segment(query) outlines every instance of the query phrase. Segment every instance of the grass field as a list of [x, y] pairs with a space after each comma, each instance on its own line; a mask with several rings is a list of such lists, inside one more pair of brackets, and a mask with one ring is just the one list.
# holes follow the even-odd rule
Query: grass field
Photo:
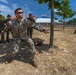
[[[4, 62], [4, 57], [6, 54], [7, 51], [8, 53], [8, 48], [9, 48], [11, 44], [10, 43], [8, 47], [7, 44], [0, 44], [0, 75], [76, 75], [76, 34], [73, 34], [75, 29], [76, 29], [76, 27], [69, 26], [65, 27], [65, 31], [64, 29], [63, 31], [61, 26], [57, 27], [55, 27], [54, 30], [54, 46], [55, 44], [56, 48], [51, 48], [47, 47], [49, 46], [50, 33], [45, 34], [45, 33], [42, 32], [42, 33], [36, 30], [34, 30], [33, 37], [33, 39], [38, 40], [44, 41], [43, 42], [42, 46], [36, 46], [36, 48], [38, 51], [42, 51], [43, 52], [38, 55], [37, 54], [37, 59], [39, 66], [38, 64], [38, 68], [35, 68], [27, 62], [27, 63], [25, 62], [26, 56], [26, 50], [23, 51], [23, 50], [20, 51], [20, 55], [22, 56], [17, 56], [17, 58], [12, 60], [14, 61], [10, 62], [12, 63], [6, 64]], [[43, 27], [45, 28], [49, 31], [50, 30], [49, 27]], [[10, 36], [11, 38], [11, 35]]]

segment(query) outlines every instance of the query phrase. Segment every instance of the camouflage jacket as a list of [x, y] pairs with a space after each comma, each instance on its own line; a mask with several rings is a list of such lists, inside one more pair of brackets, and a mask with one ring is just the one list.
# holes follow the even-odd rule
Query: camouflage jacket
[[1, 31], [5, 28], [4, 21], [2, 20], [0, 20], [0, 31]]
[[[13, 38], [17, 38], [26, 39], [28, 38], [27, 33], [27, 29], [29, 22], [27, 20], [23, 19], [22, 18], [21, 22], [19, 22], [15, 19], [16, 20], [8, 21], [7, 29], [11, 28], [9, 29], [11, 29]], [[44, 29], [40, 29], [38, 26], [34, 25], [33, 24], [33, 28], [34, 28], [42, 32]]]

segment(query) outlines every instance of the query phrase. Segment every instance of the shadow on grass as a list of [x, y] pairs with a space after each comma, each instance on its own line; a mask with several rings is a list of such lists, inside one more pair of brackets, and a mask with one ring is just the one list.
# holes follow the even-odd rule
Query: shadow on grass
[[[15, 58], [12, 59], [15, 60], [21, 61], [26, 63], [30, 63], [30, 62], [32, 59], [33, 55], [29, 49], [30, 48], [26, 47], [23, 49], [22, 50], [23, 47], [23, 45], [20, 51], [19, 49], [19, 51]], [[8, 53], [10, 53], [11, 52], [12, 54], [12, 50], [11, 47], [12, 49], [11, 45], [12, 46], [9, 42], [9, 44], [4, 44], [0, 45], [0, 63], [5, 63], [5, 62], [7, 58], [7, 57], [10, 58], [8, 55]], [[42, 53], [42, 51], [46, 51], [47, 52], [49, 48], [48, 44], [44, 44], [43, 42], [44, 40], [38, 38], [34, 38], [33, 41], [33, 42], [40, 41], [42, 42], [42, 45], [40, 46], [35, 46], [36, 50]], [[11, 49], [10, 51], [9, 48]], [[25, 45], [24, 44], [24, 46], [25, 46]]]

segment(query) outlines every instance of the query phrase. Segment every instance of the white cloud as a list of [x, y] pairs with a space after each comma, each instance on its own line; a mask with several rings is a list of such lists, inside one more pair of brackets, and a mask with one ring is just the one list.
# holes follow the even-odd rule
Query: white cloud
[[32, 13], [32, 11], [27, 7], [25, 7], [25, 12], [28, 13]]
[[26, 5], [22, 8], [25, 12], [25, 14], [32, 13], [32, 12], [28, 6], [28, 4], [24, 4]]
[[54, 12], [58, 12], [57, 9], [54, 9]]
[[14, 10], [19, 7], [21, 7], [25, 13], [23, 14], [26, 14], [32, 12], [31, 10], [30, 12], [30, 10], [27, 4], [26, 4], [23, 6], [19, 6], [19, 5], [14, 3], [13, 5], [12, 3], [12, 6]]
[[25, 6], [28, 6], [28, 4], [25, 4]]
[[0, 9], [1, 11], [13, 13], [13, 10], [12, 10], [8, 7], [4, 5], [1, 5], [0, 3]]
[[59, 11], [56, 9], [54, 9], [54, 12], [61, 12], [61, 10]]
[[17, 9], [15, 8], [19, 7], [18, 4], [14, 4], [16, 3], [12, 4], [13, 9]]
[[6, 0], [0, 0], [0, 1], [5, 3], [8, 4], [8, 1]]
[[[18, 4], [13, 3], [12, 6], [12, 8], [9, 7], [4, 5], [0, 4], [0, 9], [1, 13], [0, 14], [4, 15], [5, 17], [8, 13], [9, 14], [14, 16], [14, 10], [19, 7], [20, 7]], [[31, 9], [29, 8], [27, 4], [23, 5], [25, 6], [21, 6], [22, 10], [23, 8], [24, 16], [27, 14], [32, 13]]]
[[5, 16], [8, 14], [14, 15], [12, 14], [14, 13], [12, 9], [11, 10], [8, 6], [2, 5], [0, 3], [0, 9], [1, 13], [0, 14], [4, 15]]

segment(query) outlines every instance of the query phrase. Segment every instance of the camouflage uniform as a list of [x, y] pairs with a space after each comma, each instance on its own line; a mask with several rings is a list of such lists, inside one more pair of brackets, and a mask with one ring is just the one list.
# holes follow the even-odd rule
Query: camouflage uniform
[[36, 21], [32, 18], [28, 18], [27, 17], [28, 23], [27, 33], [30, 38], [32, 38], [33, 30], [33, 26], [32, 26], [35, 22]]
[[5, 27], [3, 21], [4, 20], [0, 20], [0, 28], [1, 40], [2, 44], [4, 41], [4, 33], [1, 33], [1, 32]]
[[[6, 39], [8, 43], [10, 42], [9, 39], [9, 34], [11, 31], [9, 28], [6, 33]], [[7, 19], [5, 20], [4, 21], [5, 26], [9, 20], [10, 21], [11, 20]]]
[[[23, 19], [22, 19], [20, 23], [15, 19], [16, 20], [10, 21], [9, 20], [8, 24], [7, 28], [9, 29], [10, 28], [12, 32], [13, 40], [13, 42], [12, 47], [13, 45], [12, 50], [13, 48], [12, 52], [13, 50], [12, 54], [9, 55], [12, 55], [12, 58], [15, 54], [16, 56], [16, 52], [17, 54], [20, 48], [19, 47], [21, 46], [19, 46], [21, 42], [21, 41], [27, 43], [25, 44], [29, 46], [31, 51], [33, 54], [33, 61], [37, 60], [36, 59], [36, 56], [35, 51], [36, 53], [35, 47], [33, 42], [27, 35], [27, 33], [28, 21], [27, 21]], [[35, 26], [33, 27], [39, 30], [39, 28]], [[41, 29], [40, 31], [42, 31]]]

